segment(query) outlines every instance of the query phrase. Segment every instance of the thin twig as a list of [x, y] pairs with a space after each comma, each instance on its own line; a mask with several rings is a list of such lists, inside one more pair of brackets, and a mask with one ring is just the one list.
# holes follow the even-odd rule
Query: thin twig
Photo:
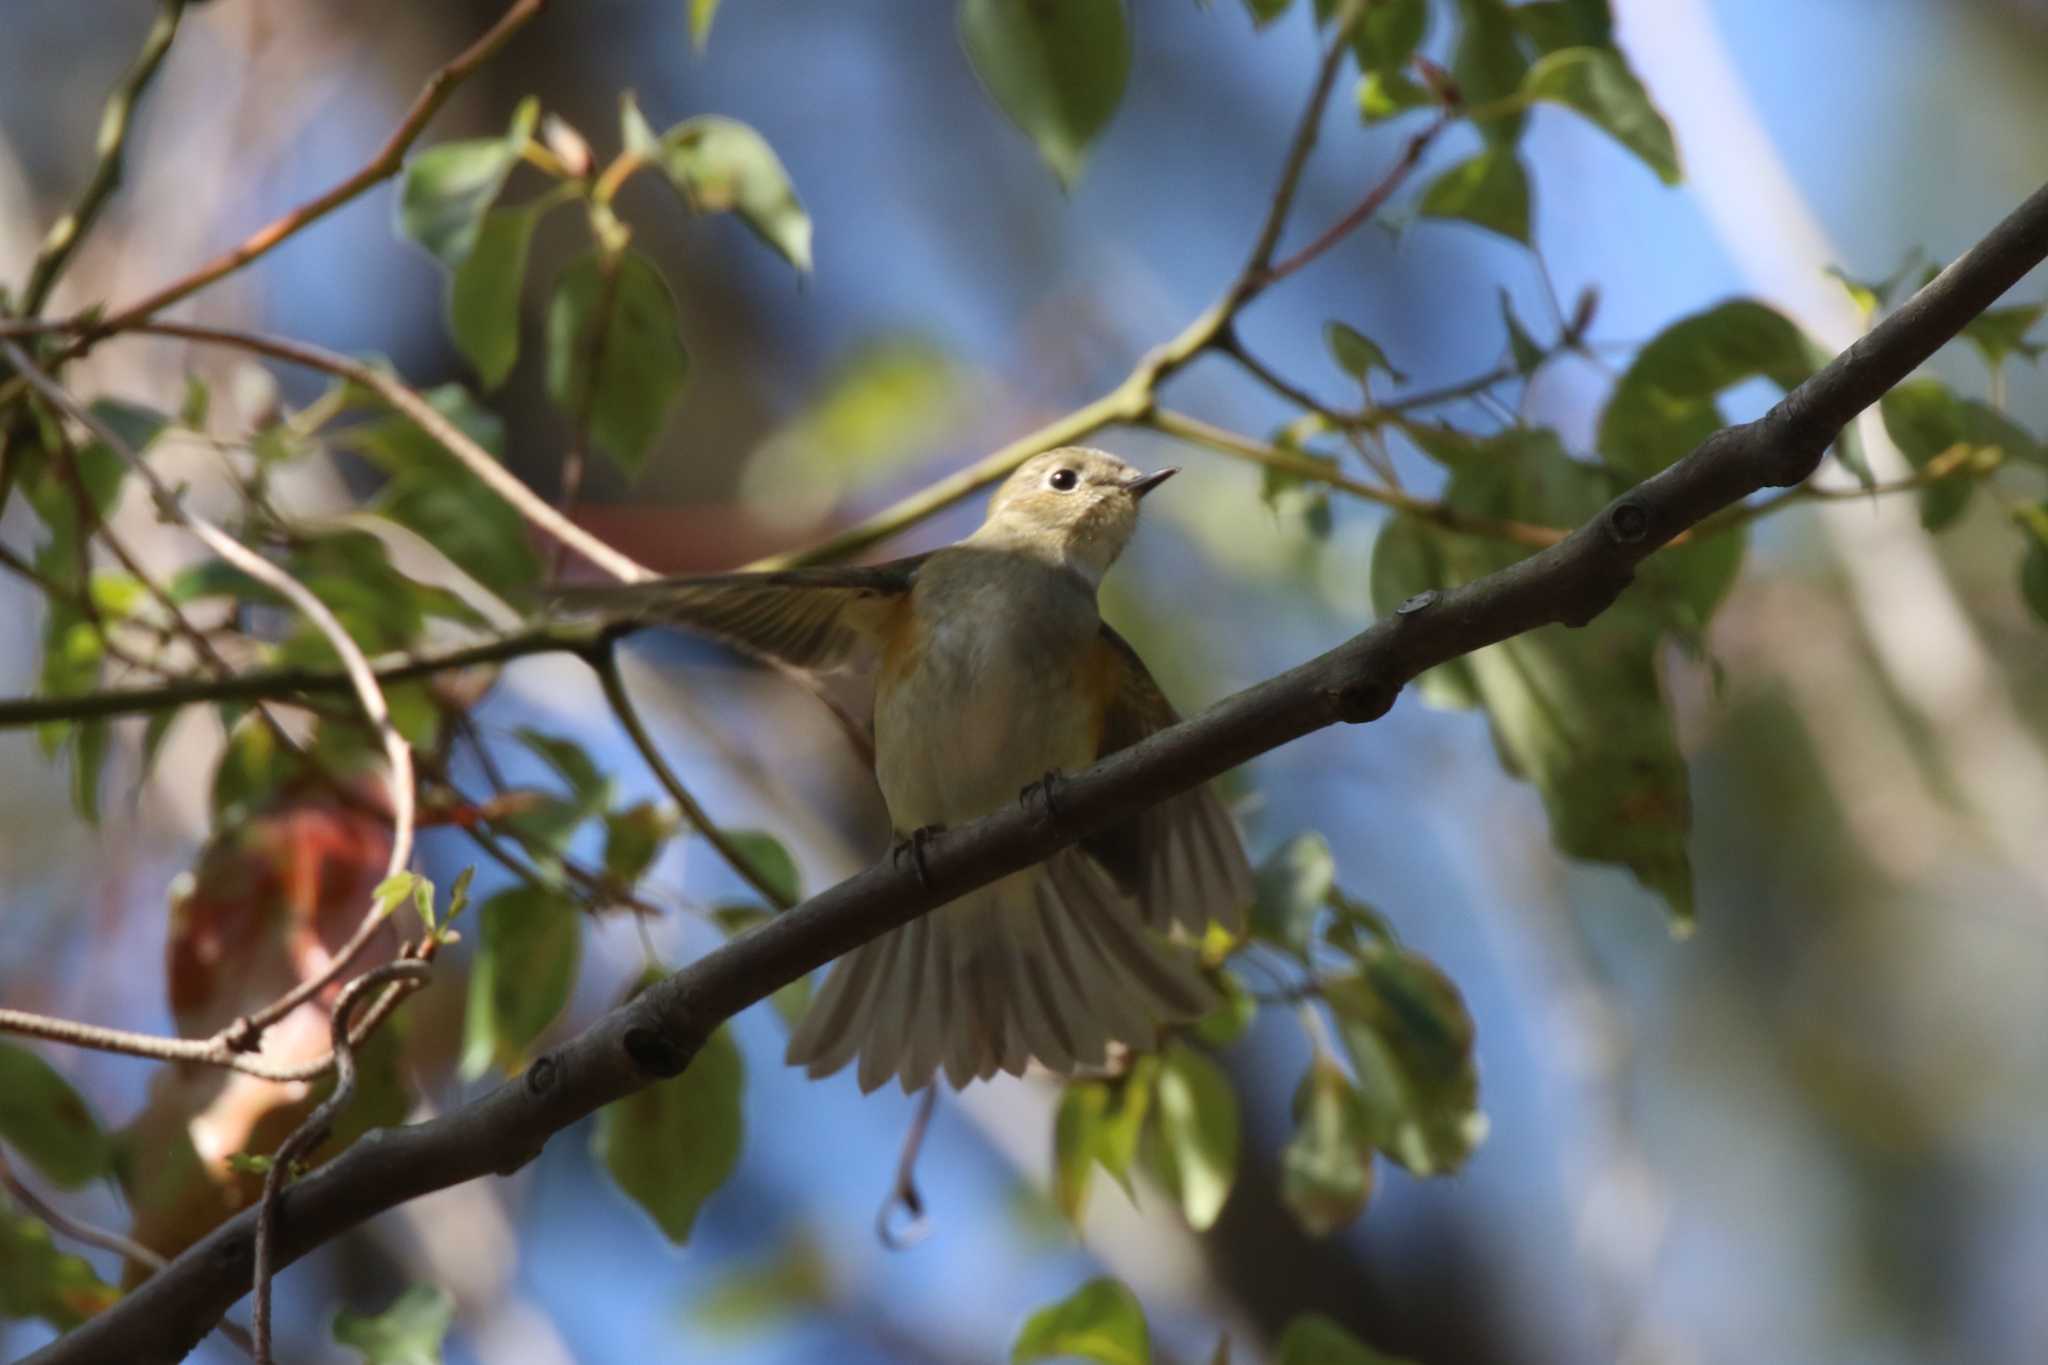
[[77, 246], [84, 239], [112, 192], [120, 183], [126, 142], [134, 109], [157, 72], [176, 35], [186, 0], [162, 0], [156, 17], [133, 64], [106, 100], [98, 128], [96, 164], [75, 206], [58, 219], [47, 232], [23, 290], [20, 312], [31, 316], [39, 313]]
[[1401, 156], [1355, 207], [1308, 244], [1263, 272], [1258, 285], [1263, 288], [1298, 271], [1333, 247], [1358, 227], [1372, 218], [1404, 182], [1429, 146], [1457, 118], [1457, 109], [1447, 108], [1410, 138]]
[[376, 966], [347, 984], [333, 1006], [330, 1035], [336, 1070], [334, 1090], [277, 1149], [265, 1174], [255, 1238], [252, 1331], [255, 1360], [261, 1365], [272, 1362], [270, 1312], [273, 1250], [281, 1190], [293, 1164], [327, 1138], [335, 1121], [353, 1101], [358, 1072], [349, 1022], [357, 1003], [382, 984], [391, 983], [403, 990], [416, 988], [425, 981], [431, 969], [425, 961], [408, 959]]
[[625, 686], [614, 646], [597, 654], [591, 659], [612, 710], [647, 764], [686, 819], [738, 875], [779, 910], [788, 910], [794, 903], [787, 891], [765, 875], [746, 852], [735, 844], [691, 794], [667, 762], [641, 720]]
[[545, 9], [549, 0], [516, 0], [496, 22], [470, 46], [433, 73], [384, 145], [368, 163], [319, 195], [257, 230], [229, 251], [143, 298], [114, 310], [90, 328], [90, 336], [134, 329], [135, 325], [262, 256], [302, 230], [400, 171], [405, 153], [462, 81], [500, 50], [510, 38]]

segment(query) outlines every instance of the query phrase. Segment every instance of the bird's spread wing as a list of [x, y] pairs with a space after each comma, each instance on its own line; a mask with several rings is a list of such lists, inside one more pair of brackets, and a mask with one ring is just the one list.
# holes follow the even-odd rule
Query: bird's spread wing
[[559, 608], [602, 613], [615, 620], [653, 626], [673, 626], [704, 634], [771, 662], [818, 674], [865, 667], [879, 651], [896, 611], [905, 603], [924, 555], [879, 564], [679, 578], [624, 585], [564, 588], [552, 597]]
[[[1160, 931], [1177, 925], [1198, 938], [1212, 920], [1237, 933], [1253, 895], [1252, 875], [1236, 825], [1214, 792], [1205, 785], [1153, 807], [1130, 822], [1090, 837], [1082, 845], [1125, 890], [1139, 897], [1147, 924]], [[1097, 646], [1101, 663], [1115, 681], [1097, 757], [1113, 753], [1179, 721], [1178, 716], [1133, 648], [1105, 622]]]

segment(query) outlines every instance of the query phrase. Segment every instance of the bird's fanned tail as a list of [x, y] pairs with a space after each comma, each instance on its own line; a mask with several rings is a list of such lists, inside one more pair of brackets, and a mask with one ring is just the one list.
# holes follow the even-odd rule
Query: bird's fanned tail
[[822, 1077], [859, 1058], [858, 1083], [869, 1092], [896, 1076], [908, 1092], [926, 1085], [942, 1072], [957, 1087], [1002, 1071], [1021, 1075], [1032, 1061], [1060, 1074], [1104, 1064], [1112, 1041], [1145, 1052], [1158, 1046], [1160, 1025], [1198, 1019], [1217, 999], [1186, 948], [1168, 942], [1146, 927], [1139, 907], [1085, 854], [1069, 849], [1040, 866], [1011, 875], [857, 949], [837, 963], [790, 1040], [787, 1059]]

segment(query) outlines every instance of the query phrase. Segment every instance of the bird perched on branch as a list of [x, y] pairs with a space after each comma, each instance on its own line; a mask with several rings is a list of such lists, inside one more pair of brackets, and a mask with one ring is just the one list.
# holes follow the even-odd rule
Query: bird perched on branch
[[[1176, 722], [1177, 716], [1135, 651], [1099, 617], [1096, 589], [1135, 531], [1141, 500], [1175, 471], [1143, 474], [1103, 451], [1064, 447], [1027, 460], [995, 492], [984, 524], [961, 543], [887, 564], [678, 579], [570, 592], [566, 600], [606, 611], [615, 621], [686, 627], [787, 667], [819, 674], [856, 670], [872, 674], [875, 772], [903, 851], [917, 858], [930, 831], [986, 815], [1033, 790], [1050, 803], [1057, 772], [1083, 767]], [[1212, 791], [1198, 788], [948, 904], [855, 950], [837, 963], [790, 1040], [787, 1059], [822, 1077], [859, 1058], [858, 1082], [870, 1092], [893, 1075], [911, 1092], [943, 1072], [957, 1086], [1035, 1062], [1063, 1075], [1104, 1062], [1112, 1042], [1145, 1052], [1158, 1044], [1160, 1026], [1201, 1016], [1216, 1000], [1186, 945], [1214, 922], [1237, 931], [1251, 896], [1251, 876], [1237, 828]]]

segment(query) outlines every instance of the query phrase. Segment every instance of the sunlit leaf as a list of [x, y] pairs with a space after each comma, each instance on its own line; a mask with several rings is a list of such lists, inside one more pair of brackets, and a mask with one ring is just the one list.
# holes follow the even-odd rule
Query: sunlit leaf
[[496, 388], [509, 374], [519, 355], [520, 300], [531, 238], [540, 213], [534, 206], [492, 210], [484, 216], [473, 246], [450, 277], [447, 308], [451, 334], [458, 348], [475, 368], [485, 388]]
[[620, 1188], [645, 1210], [673, 1243], [685, 1243], [703, 1204], [731, 1175], [741, 1154], [744, 1071], [741, 1055], [727, 1027], [714, 1032], [680, 1075], [657, 1082], [600, 1110], [593, 1139], [593, 1151]]
[[1357, 102], [1362, 121], [1369, 125], [1390, 119], [1415, 109], [1434, 105], [1438, 100], [1428, 89], [1399, 71], [1369, 71], [1361, 80], [1358, 87]]
[[1530, 98], [1564, 104], [1597, 125], [1644, 161], [1667, 186], [1682, 180], [1676, 148], [1669, 126], [1621, 55], [1611, 48], [1580, 47], [1549, 53], [1529, 69], [1523, 89]]
[[1164, 1053], [1155, 1087], [1154, 1108], [1161, 1180], [1175, 1196], [1189, 1225], [1197, 1231], [1209, 1229], [1219, 1215], [1235, 1180], [1239, 1153], [1239, 1120], [1237, 1098], [1225, 1074], [1210, 1058], [1178, 1042]]
[[1194, 1026], [1194, 1037], [1204, 1045], [1212, 1049], [1227, 1048], [1241, 1039], [1257, 1016], [1259, 1003], [1236, 973], [1225, 969], [1217, 972], [1214, 978], [1223, 1000]]
[[688, 19], [691, 42], [694, 50], [701, 53], [708, 46], [708, 40], [719, 5], [721, 0], [688, 0]]
[[958, 12], [959, 35], [971, 65], [996, 105], [1032, 140], [1063, 186], [1070, 188], [1078, 179], [1090, 147], [1111, 119], [1122, 97], [1129, 74], [1132, 53], [1128, 17], [1123, 0], [962, 0]]
[[727, 118], [706, 115], [687, 119], [655, 137], [629, 93], [621, 104], [628, 149], [656, 164], [694, 213], [734, 212], [763, 241], [801, 271], [811, 270], [813, 225], [796, 194], [788, 172], [765, 138], [749, 125]]
[[405, 165], [398, 201], [397, 230], [423, 247], [450, 269], [460, 266], [475, 247], [486, 212], [497, 197], [539, 118], [537, 101], [531, 98], [520, 103], [506, 137], [443, 143], [415, 154]]
[[1487, 1123], [1479, 1109], [1473, 1023], [1455, 986], [1434, 964], [1412, 952], [1382, 944], [1360, 944], [1358, 974], [1325, 983], [1324, 992], [1358, 1076], [1359, 1114], [1372, 1143], [1403, 1167], [1418, 1175], [1441, 1175], [1457, 1170], [1485, 1136]]
[[1290, 1321], [1280, 1340], [1275, 1365], [1414, 1365], [1405, 1359], [1389, 1356], [1367, 1347], [1336, 1321], [1320, 1314], [1305, 1314]]
[[1527, 245], [1530, 231], [1530, 191], [1528, 178], [1513, 147], [1491, 146], [1469, 159], [1445, 170], [1425, 191], [1418, 210], [1423, 216], [1464, 220], [1499, 233]]
[[461, 1070], [466, 1079], [476, 1079], [494, 1066], [510, 1072], [524, 1063], [531, 1045], [566, 1007], [579, 965], [582, 927], [576, 905], [563, 894], [542, 886], [519, 885], [498, 893], [481, 904], [477, 953], [470, 979]]
[[654, 263], [636, 251], [622, 251], [608, 268], [598, 253], [585, 255], [563, 272], [547, 313], [547, 391], [558, 408], [579, 424], [587, 420], [594, 442], [631, 477], [643, 472], [653, 443], [684, 386], [690, 362], [680, 337], [675, 301]]
[[1079, 1223], [1097, 1164], [1130, 1192], [1129, 1172], [1152, 1100], [1160, 1062], [1154, 1056], [1139, 1059], [1125, 1076], [1109, 1080], [1071, 1081], [1063, 1093], [1054, 1124], [1054, 1202], [1070, 1222]]
[[443, 1341], [454, 1320], [456, 1306], [452, 1295], [440, 1287], [415, 1285], [406, 1289], [385, 1311], [370, 1317], [343, 1311], [337, 1313], [331, 1329], [336, 1342], [359, 1353], [365, 1365], [440, 1365]]
[[1013, 1365], [1059, 1358], [1078, 1358], [1106, 1365], [1149, 1365], [1151, 1355], [1144, 1315], [1134, 1295], [1118, 1280], [1105, 1277], [1088, 1282], [1069, 1297], [1033, 1313], [1018, 1334], [1009, 1357]]
[[67, 1190], [108, 1174], [112, 1151], [107, 1139], [84, 1100], [39, 1054], [19, 1046], [0, 1042], [0, 1138], [50, 1182]]
[[1294, 1099], [1295, 1133], [1281, 1154], [1282, 1198], [1302, 1226], [1313, 1235], [1326, 1236], [1353, 1221], [1365, 1208], [1373, 1188], [1374, 1124], [1367, 1108], [1340, 1067], [1321, 1057], [1313, 1062]]

